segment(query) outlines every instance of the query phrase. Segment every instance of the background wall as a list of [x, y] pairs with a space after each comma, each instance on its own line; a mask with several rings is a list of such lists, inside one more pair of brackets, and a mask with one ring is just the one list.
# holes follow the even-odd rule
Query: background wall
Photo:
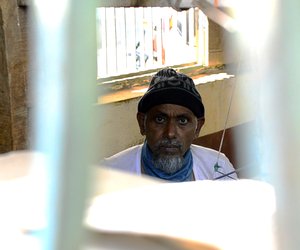
[[[197, 89], [201, 94], [206, 110], [206, 121], [200, 133], [200, 137], [215, 133], [224, 129], [225, 122], [227, 117], [231, 96], [233, 92], [232, 104], [226, 127], [231, 128], [251, 121], [255, 119], [255, 103], [247, 103], [243, 92], [249, 95], [256, 91], [251, 86], [251, 82], [248, 81], [246, 76], [235, 77], [197, 85]], [[105, 147], [99, 150], [99, 158], [112, 155], [124, 149], [142, 142], [143, 138], [140, 134], [136, 118], [138, 98], [134, 98], [129, 100], [99, 105], [96, 108], [97, 117], [101, 117], [97, 123], [97, 130], [100, 134], [96, 135]]]
[[[28, 86], [28, 38], [29, 28], [27, 24], [28, 14], [28, 9], [27, 5], [24, 1], [10, 0], [0, 0], [0, 120], [0, 153], [16, 150], [29, 149], [30, 136], [28, 132], [30, 121], [30, 99], [27, 92]], [[254, 92], [250, 82], [240, 77], [239, 79], [233, 78], [226, 80], [212, 82], [201, 84], [197, 86], [203, 98], [206, 109], [206, 122], [200, 134], [200, 137], [211, 135], [220, 131], [223, 129], [228, 110], [229, 102], [234, 86], [237, 86], [234, 96], [233, 103], [228, 121], [227, 128], [232, 128], [249, 121], [253, 119], [253, 106], [244, 102], [243, 92], [246, 88], [247, 94]], [[94, 137], [98, 140], [103, 142], [104, 147], [96, 149], [99, 151], [99, 159], [113, 154], [128, 147], [142, 142], [143, 138], [139, 133], [136, 117], [138, 97], [124, 101], [95, 106], [95, 124], [99, 133]], [[228, 61], [228, 55], [232, 54], [224, 46], [230, 42], [230, 35], [214, 22], [209, 19], [209, 62], [210, 66], [222, 64], [227, 62], [232, 63], [231, 57]]]
[[16, 150], [24, 149], [28, 147], [28, 115], [27, 92], [28, 83], [27, 74], [28, 69], [27, 62], [28, 51], [27, 40], [27, 35], [28, 31], [27, 26], [27, 12], [25, 7], [20, 7], [17, 0], [0, 0], [0, 153]]

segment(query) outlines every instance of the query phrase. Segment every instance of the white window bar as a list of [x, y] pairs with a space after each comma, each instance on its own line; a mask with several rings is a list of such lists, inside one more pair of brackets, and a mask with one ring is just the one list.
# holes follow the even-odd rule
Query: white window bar
[[135, 13], [134, 8], [125, 8], [125, 23], [126, 51], [126, 66], [128, 71], [133, 73], [136, 69], [136, 51], [135, 47], [136, 41], [135, 20]]
[[117, 67], [117, 72], [120, 74], [126, 73], [126, 67], [127, 69], [126, 60], [126, 30], [125, 13], [124, 8], [116, 8], [115, 10], [116, 30], [116, 45], [117, 61], [116, 59]]
[[96, 16], [97, 20], [96, 24], [97, 40], [97, 58], [101, 58], [101, 65], [99, 62], [97, 65], [97, 69], [98, 75], [108, 75], [107, 68], [107, 49], [106, 51], [107, 43], [106, 36], [105, 34], [107, 33], [106, 28], [106, 13], [105, 8], [97, 8], [96, 11]]
[[161, 13], [162, 9], [160, 8], [152, 8], [153, 24], [152, 22], [153, 36], [152, 40], [153, 42], [153, 67], [158, 67], [161, 65], [163, 65], [162, 60], [162, 22], [161, 18], [160, 18], [162, 14]]
[[[93, 151], [95, 147], [92, 137], [95, 134], [93, 128], [92, 104], [95, 102], [94, 97], [96, 82], [96, 65], [95, 6], [91, 3], [94, 1], [68, 0], [55, 0], [51, 1], [33, 0], [30, 8], [32, 33], [30, 44], [33, 52], [31, 56], [32, 64], [31, 77], [31, 97], [33, 102], [32, 137], [32, 149], [44, 155], [46, 160], [45, 165], [39, 165], [38, 173], [45, 173], [46, 178], [41, 184], [40, 190], [44, 190], [45, 203], [45, 227], [29, 233], [41, 240], [40, 250], [76, 250], [82, 249], [84, 233], [83, 219], [86, 208], [86, 198], [89, 181], [89, 171], [92, 166]], [[40, 200], [35, 201], [39, 207]]]
[[143, 8], [144, 12], [143, 25], [144, 23], [144, 43], [145, 59], [144, 57], [145, 63], [145, 67], [146, 69], [154, 67], [153, 66], [153, 44], [152, 39], [153, 41], [153, 35], [152, 30], [153, 32], [152, 21], [152, 13], [151, 8], [147, 7], [149, 8]]
[[136, 49], [136, 70], [145, 68], [145, 60], [144, 41], [144, 31], [143, 12], [143, 8], [137, 8], [136, 11], [136, 27], [135, 25], [136, 31], [136, 45], [135, 43]]
[[117, 42], [116, 33], [115, 12], [115, 8], [110, 7], [112, 8], [106, 8], [106, 33], [102, 35], [106, 36], [106, 40], [107, 60], [107, 65], [106, 63], [108, 75], [112, 75], [116, 73], [117, 71], [117, 57], [116, 46]]

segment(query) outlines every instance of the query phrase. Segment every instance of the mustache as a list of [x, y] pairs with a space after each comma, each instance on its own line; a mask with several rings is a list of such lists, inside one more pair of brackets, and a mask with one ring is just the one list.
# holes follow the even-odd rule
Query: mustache
[[157, 147], [176, 147], [180, 148], [182, 147], [182, 143], [175, 139], [164, 139], [160, 140], [157, 144]]

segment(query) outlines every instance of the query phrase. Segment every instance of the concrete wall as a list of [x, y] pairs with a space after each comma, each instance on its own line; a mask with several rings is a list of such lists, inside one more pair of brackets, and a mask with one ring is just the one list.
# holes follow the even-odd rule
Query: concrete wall
[[[8, 73], [6, 55], [6, 48], [4, 39], [1, 39], [0, 42], [0, 132], [0, 152], [4, 152], [8, 151], [12, 149], [12, 139], [11, 122], [10, 101], [10, 97], [9, 93], [10, 93], [8, 81]], [[0, 10], [0, 38], [4, 37], [3, 21], [1, 7]]]
[[[255, 119], [256, 107], [253, 99], [247, 98], [250, 95], [254, 95], [255, 90], [251, 87], [251, 83], [245, 75], [244, 77], [226, 79], [197, 85], [197, 88], [201, 94], [206, 110], [206, 121], [200, 133], [200, 136], [211, 134], [223, 129], [227, 117], [231, 95], [233, 94], [232, 102], [228, 119], [227, 128], [232, 127], [251, 121]], [[99, 105], [96, 108], [96, 117], [100, 118], [97, 123], [97, 131], [99, 131], [97, 137], [103, 146], [99, 152], [99, 158], [109, 156], [128, 147], [142, 142], [143, 138], [140, 134], [136, 118], [138, 97], [129, 100]]]
[[223, 64], [224, 62], [224, 54], [223, 50], [224, 44], [224, 30], [219, 25], [214, 22], [210, 20], [209, 21], [209, 40], [208, 38], [209, 46], [209, 66], [214, 65]]
[[27, 43], [27, 17], [26, 8], [19, 7], [17, 0], [0, 0], [0, 86], [0, 153], [27, 148], [28, 109], [27, 100], [27, 86], [28, 82], [27, 77], [27, 73], [28, 69], [27, 64], [27, 54], [28, 50]]
[[[0, 0], [0, 113], [0, 153], [28, 148], [29, 143], [28, 126], [30, 118], [29, 107], [30, 100], [27, 100], [28, 95], [27, 91], [28, 87], [28, 48], [27, 43], [28, 28], [27, 24], [28, 10], [20, 0]], [[126, 101], [97, 106], [95, 118], [97, 120], [96, 125], [99, 132], [98, 139], [103, 142], [104, 148], [99, 149], [99, 156], [107, 156], [117, 152], [127, 147], [138, 143], [143, 140], [139, 133], [136, 121], [136, 107], [138, 98]], [[226, 110], [233, 83], [233, 79], [227, 81], [220, 81], [199, 85], [200, 91], [203, 97], [207, 112], [206, 123], [200, 135], [205, 135], [223, 129]], [[222, 64], [224, 57], [224, 51], [223, 47], [224, 41], [223, 31], [221, 27], [211, 21], [209, 24], [210, 29], [209, 34], [209, 56], [211, 65]], [[230, 120], [228, 126], [233, 126], [242, 120], [249, 119], [249, 117], [241, 119], [241, 112], [234, 111]]]

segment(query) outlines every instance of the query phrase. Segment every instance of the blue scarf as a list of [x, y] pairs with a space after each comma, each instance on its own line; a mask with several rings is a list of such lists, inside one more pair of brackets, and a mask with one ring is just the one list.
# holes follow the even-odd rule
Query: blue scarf
[[193, 161], [192, 154], [190, 150], [190, 149], [186, 152], [184, 156], [184, 160], [182, 168], [180, 169], [176, 172], [172, 174], [168, 174], [159, 169], [158, 169], [153, 166], [152, 157], [152, 153], [149, 147], [146, 142], [145, 142], [142, 148], [142, 153], [141, 157], [144, 170], [146, 174], [152, 176], [171, 181], [181, 182], [186, 181], [191, 181], [192, 179]]

